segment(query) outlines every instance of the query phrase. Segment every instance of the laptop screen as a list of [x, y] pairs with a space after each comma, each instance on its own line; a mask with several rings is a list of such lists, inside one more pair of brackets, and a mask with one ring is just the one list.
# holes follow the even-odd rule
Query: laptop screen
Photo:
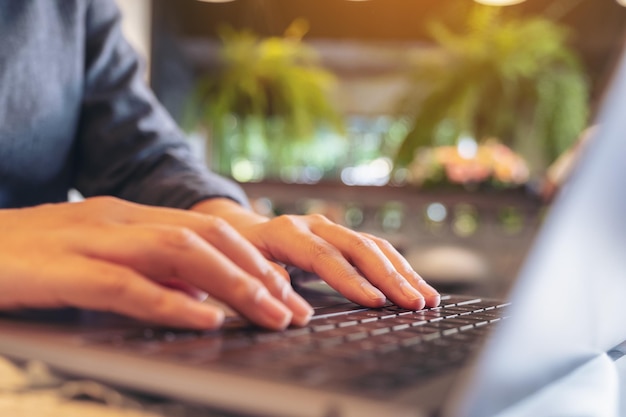
[[510, 298], [513, 302], [510, 323], [500, 328], [478, 362], [471, 389], [466, 395], [458, 414], [469, 416], [495, 415], [543, 387], [568, 375], [587, 363], [605, 355], [608, 350], [626, 339], [626, 327], [622, 324], [626, 313], [626, 256], [626, 187], [622, 181], [626, 176], [626, 120], [623, 113], [626, 106], [626, 55], [624, 55], [606, 95], [598, 120], [597, 133], [588, 144], [585, 157], [553, 206], [522, 271]]

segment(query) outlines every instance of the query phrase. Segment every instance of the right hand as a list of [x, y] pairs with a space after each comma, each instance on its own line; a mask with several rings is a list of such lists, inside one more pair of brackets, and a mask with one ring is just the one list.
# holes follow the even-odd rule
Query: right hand
[[270, 262], [250, 243], [223, 220], [214, 217], [176, 209], [148, 207], [108, 197], [97, 197], [78, 203], [65, 203], [45, 205], [30, 208], [0, 210], [0, 309], [65, 307], [69, 306], [114, 312], [165, 325], [201, 329], [218, 328], [224, 320], [224, 311], [164, 285], [172, 282], [184, 289], [205, 291], [257, 324], [272, 329], [282, 329], [291, 324], [306, 325], [312, 314], [312, 309], [291, 287], [283, 269]]

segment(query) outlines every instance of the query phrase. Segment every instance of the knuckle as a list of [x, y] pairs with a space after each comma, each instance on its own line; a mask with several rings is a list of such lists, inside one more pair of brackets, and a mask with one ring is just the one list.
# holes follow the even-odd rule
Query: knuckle
[[378, 238], [373, 238], [373, 241], [380, 247], [387, 251], [391, 252], [395, 252], [396, 248], [388, 241], [384, 239]]
[[98, 196], [100, 197], [95, 197], [87, 199], [85, 203], [99, 210], [106, 211], [113, 209], [118, 206], [122, 204], [122, 200], [111, 196]]
[[349, 285], [347, 286], [356, 287], [354, 288], [360, 287], [364, 287], [362, 286], [366, 285], [366, 281], [357, 273], [353, 270], [347, 270], [342, 273], [341, 279]]
[[335, 249], [328, 245], [316, 243], [314, 243], [312, 249], [312, 255], [314, 259], [321, 261], [336, 256], [337, 252]]
[[354, 239], [354, 247], [359, 251], [374, 251], [378, 249], [378, 246], [376, 242], [370, 238], [363, 236], [356, 235]]
[[266, 274], [264, 282], [270, 292], [278, 296], [281, 300], [285, 298], [291, 288], [290, 284], [286, 280], [281, 277], [274, 274]]
[[258, 298], [261, 291], [268, 291], [261, 283], [251, 280], [245, 280], [241, 279], [234, 283], [231, 294], [238, 301], [252, 304], [255, 303]]
[[98, 292], [104, 302], [109, 303], [108, 308], [112, 308], [112, 303], [123, 298], [128, 290], [129, 284], [126, 276], [119, 273], [104, 273], [104, 279], [99, 284]]
[[169, 308], [170, 300], [167, 292], [163, 291], [154, 291], [150, 296], [149, 300], [152, 311], [150, 313], [160, 319], [167, 317], [169, 312]]
[[180, 249], [184, 250], [189, 249], [197, 244], [198, 236], [191, 229], [183, 227], [178, 227], [176, 228], [166, 228], [158, 229], [157, 234], [158, 242], [162, 243], [164, 246], [175, 249]]
[[366, 233], [361, 234], [373, 242], [384, 251], [385, 251], [392, 253], [398, 252], [395, 246], [387, 240], [377, 236]]
[[205, 219], [205, 227], [208, 233], [212, 235], [219, 236], [224, 236], [228, 235], [232, 233], [232, 229], [228, 222], [220, 218], [214, 217], [210, 217]]
[[311, 221], [315, 223], [330, 223], [330, 221], [325, 215], [317, 213], [315, 213], [313, 214], [308, 215], [308, 216]]
[[129, 213], [133, 208], [133, 204], [115, 197], [107, 196], [99, 196], [97, 197], [89, 198], [82, 203], [87, 208], [86, 213], [89, 219], [93, 222], [98, 219], [106, 219], [124, 222], [125, 219]]
[[274, 218], [273, 221], [276, 225], [278, 228], [285, 229], [290, 229], [297, 228], [298, 226], [298, 222], [297, 218], [291, 215], [281, 215]]

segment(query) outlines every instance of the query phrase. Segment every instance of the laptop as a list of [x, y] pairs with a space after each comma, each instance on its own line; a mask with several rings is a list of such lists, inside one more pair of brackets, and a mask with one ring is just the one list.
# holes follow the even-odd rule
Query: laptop
[[620, 404], [620, 369], [626, 349], [626, 302], [626, 186], [622, 183], [626, 175], [626, 117], [626, 60], [624, 56], [605, 99], [597, 133], [577, 171], [554, 204], [507, 301], [445, 294], [440, 307], [414, 312], [391, 305], [371, 310], [351, 304], [314, 282], [302, 283], [299, 290], [312, 301], [317, 311], [309, 326], [276, 333], [252, 327], [237, 317], [228, 318], [223, 330], [199, 332], [154, 328], [116, 316], [73, 309], [0, 316], [0, 354], [18, 360], [39, 359], [67, 375], [98, 380], [111, 385], [249, 416], [315, 417], [420, 416], [438, 415], [454, 417], [546, 415], [618, 415]]

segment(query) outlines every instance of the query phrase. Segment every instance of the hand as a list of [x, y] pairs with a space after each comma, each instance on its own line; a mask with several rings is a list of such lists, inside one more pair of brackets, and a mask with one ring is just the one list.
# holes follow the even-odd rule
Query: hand
[[255, 214], [226, 199], [215, 199], [198, 203], [192, 210], [211, 214], [224, 218], [244, 236], [269, 260], [296, 266], [307, 271], [316, 273], [332, 287], [354, 302], [368, 307], [381, 307], [385, 302], [386, 297], [399, 306], [410, 309], [420, 309], [426, 306], [434, 307], [440, 303], [439, 293], [423, 280], [389, 242], [369, 234], [359, 233], [332, 222], [322, 216], [316, 215], [301, 216], [285, 215], [270, 219]]
[[313, 313], [309, 305], [294, 292], [283, 274], [250, 243], [223, 220], [187, 211], [143, 206], [111, 198], [93, 198], [80, 203], [65, 203], [14, 210], [0, 210], [0, 309], [13, 309], [25, 307], [60, 307], [69, 306], [111, 311], [160, 324], [203, 329], [220, 327], [224, 313], [216, 307], [204, 304], [184, 293], [167, 287], [161, 284], [172, 284], [191, 293], [202, 290], [221, 300], [257, 324], [274, 329], [282, 329], [290, 323], [305, 324]]

